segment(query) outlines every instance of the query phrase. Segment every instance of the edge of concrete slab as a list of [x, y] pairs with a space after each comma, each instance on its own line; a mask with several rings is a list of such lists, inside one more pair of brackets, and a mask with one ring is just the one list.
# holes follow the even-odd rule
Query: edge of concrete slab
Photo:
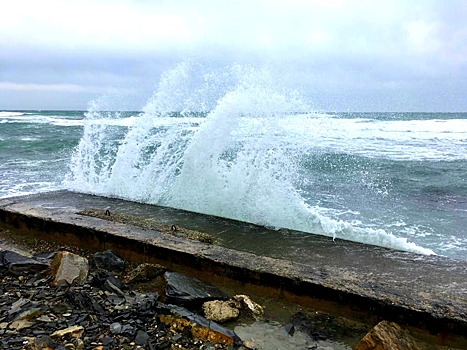
[[246, 288], [255, 289], [263, 294], [286, 299], [307, 306], [315, 306], [319, 304], [321, 308], [331, 310], [344, 316], [357, 315], [361, 318], [370, 318], [375, 322], [383, 319], [396, 322], [403, 325], [419, 328], [444, 338], [451, 336], [465, 336], [467, 328], [467, 300], [460, 298], [449, 298], [427, 291], [422, 298], [407, 286], [396, 287], [372, 276], [360, 276], [345, 268], [315, 267], [298, 263], [261, 256], [171, 236], [137, 227], [79, 215], [71, 208], [49, 209], [32, 205], [25, 201], [17, 199], [0, 200], [0, 225], [9, 229], [23, 232], [29, 236], [48, 240], [67, 245], [73, 245], [93, 251], [112, 249], [128, 261], [161, 263], [174, 271], [187, 273], [204, 280], [209, 280], [218, 284], [236, 281]]

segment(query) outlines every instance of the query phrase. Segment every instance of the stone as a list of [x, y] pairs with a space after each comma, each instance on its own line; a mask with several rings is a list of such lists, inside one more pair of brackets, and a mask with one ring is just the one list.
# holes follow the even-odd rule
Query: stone
[[76, 338], [81, 338], [84, 332], [84, 328], [81, 326], [72, 326], [65, 329], [58, 330], [51, 334], [52, 339], [58, 339], [58, 340], [69, 337]]
[[65, 251], [61, 251], [56, 255], [52, 261], [51, 266], [52, 274], [54, 278], [53, 284], [59, 286], [65, 286], [69, 285], [76, 284], [80, 285], [85, 283], [88, 274], [89, 268], [88, 260], [85, 258], [75, 254]]
[[9, 269], [12, 273], [19, 274], [31, 272], [35, 272], [47, 269], [49, 267], [47, 263], [41, 262], [32, 258], [27, 257], [13, 251], [9, 250], [2, 250], [0, 253], [0, 266], [2, 266]]
[[147, 345], [147, 344], [149, 340], [149, 335], [145, 332], [141, 330], [138, 330], [138, 331], [135, 338], [135, 344], [143, 346], [143, 345]]
[[416, 341], [408, 332], [403, 330], [399, 325], [393, 322], [381, 321], [361, 339], [359, 343], [354, 348], [354, 350], [420, 350], [421, 348], [417, 345]]
[[50, 266], [50, 264], [53, 259], [56, 255], [58, 253], [54, 252], [41, 252], [43, 253], [38, 253], [33, 256], [34, 259], [43, 263], [45, 263]]
[[239, 315], [239, 310], [231, 306], [228, 301], [222, 301], [217, 300], [213, 301], [209, 301], [204, 303], [202, 307], [204, 313], [206, 318], [213, 321], [221, 323], [226, 322], [230, 320], [236, 319]]
[[84, 344], [83, 340], [82, 340], [78, 338], [73, 341], [73, 344], [75, 348], [75, 350], [83, 350], [85, 348], [85, 344]]
[[251, 341], [246, 341], [243, 343], [243, 347], [246, 349], [250, 350], [254, 350], [256, 349], [256, 345]]
[[129, 273], [126, 281], [129, 283], [141, 282], [145, 282], [162, 275], [166, 272], [167, 268], [161, 265], [157, 264], [144, 263], [139, 265]]
[[17, 331], [18, 331], [25, 328], [29, 328], [34, 325], [34, 323], [26, 320], [18, 320], [13, 322], [9, 325], [9, 329], [13, 329]]
[[284, 327], [284, 331], [291, 336], [293, 336], [295, 332], [295, 328], [294, 325], [290, 324], [289, 324]]
[[196, 339], [208, 340], [214, 342], [223, 343], [228, 346], [240, 347], [243, 343], [236, 333], [231, 330], [221, 326], [215, 322], [209, 320], [180, 306], [159, 304], [159, 319], [162, 324], [174, 326], [181, 332], [190, 332], [193, 338]]
[[110, 325], [110, 332], [113, 334], [119, 334], [123, 332], [123, 328], [122, 324], [118, 323], [119, 322], [115, 322]]
[[166, 272], [164, 275], [167, 283], [166, 288], [166, 296], [169, 302], [178, 303], [183, 305], [190, 304], [201, 304], [207, 301], [214, 300], [223, 300], [227, 299], [227, 296], [213, 285], [203, 282], [195, 278], [174, 272]]
[[124, 266], [125, 264], [124, 260], [119, 257], [111, 250], [107, 250], [107, 251], [95, 253], [93, 257], [93, 261], [94, 265], [98, 268], [103, 269], [110, 271], [120, 272], [124, 270]]
[[44, 335], [39, 335], [39, 336], [35, 338], [33, 344], [32, 348], [35, 350], [40, 350], [50, 348], [55, 348], [56, 346], [55, 342], [52, 340], [50, 336]]
[[256, 319], [258, 319], [262, 317], [264, 313], [264, 308], [260, 305], [255, 302], [249, 297], [246, 295], [237, 295], [233, 297], [232, 298], [232, 299], [238, 302], [242, 305], [242, 308], [246, 310]]

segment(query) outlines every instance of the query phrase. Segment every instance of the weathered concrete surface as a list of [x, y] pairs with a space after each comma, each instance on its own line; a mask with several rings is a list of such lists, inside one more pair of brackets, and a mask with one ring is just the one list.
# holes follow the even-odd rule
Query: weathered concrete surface
[[[261, 292], [315, 307], [331, 309], [347, 316], [371, 319], [375, 323], [383, 319], [427, 330], [445, 340], [456, 335], [467, 335], [467, 262], [399, 252], [341, 241], [337, 243], [321, 238], [315, 246], [310, 245], [307, 257], [300, 262], [282, 260], [225, 248], [215, 244], [209, 245], [109, 221], [77, 215], [78, 210], [105, 202], [102, 198], [62, 192], [58, 196], [68, 196], [67, 205], [60, 204], [47, 194], [35, 196], [0, 200], [0, 225], [10, 229], [26, 232], [30, 235], [78, 246], [97, 251], [112, 249], [125, 259], [134, 261], [163, 264], [173, 271], [187, 272], [196, 277], [216, 283], [227, 283], [232, 280], [241, 281], [245, 287], [260, 286]], [[124, 202], [112, 199], [116, 211]], [[80, 204], [74, 207], [73, 195]]]

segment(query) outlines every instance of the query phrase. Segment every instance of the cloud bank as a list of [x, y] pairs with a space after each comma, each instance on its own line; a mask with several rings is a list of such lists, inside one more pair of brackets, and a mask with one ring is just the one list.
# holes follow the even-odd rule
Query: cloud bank
[[153, 90], [162, 72], [182, 60], [195, 57], [215, 66], [232, 64], [237, 62], [271, 66], [281, 72], [291, 85], [301, 87], [314, 105], [321, 110], [364, 111], [467, 111], [467, 6], [463, 0], [433, 1], [426, 0], [405, 1], [287, 0], [251, 1], [164, 1], [50, 0], [36, 1], [18, 0], [3, 4], [0, 25], [0, 109], [69, 109], [85, 109], [90, 100], [109, 90], [132, 95], [134, 103], [126, 108], [139, 109]]

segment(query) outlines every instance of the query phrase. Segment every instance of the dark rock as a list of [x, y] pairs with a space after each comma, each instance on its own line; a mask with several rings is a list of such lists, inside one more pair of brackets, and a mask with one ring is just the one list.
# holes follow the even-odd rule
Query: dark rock
[[106, 346], [114, 342], [114, 339], [108, 336], [105, 337], [101, 339], [100, 340], [101, 343], [105, 346]]
[[329, 315], [324, 313], [318, 313], [312, 317], [312, 316], [304, 314], [303, 312], [299, 312], [291, 317], [291, 324], [294, 326], [295, 330], [298, 330], [306, 334], [315, 341], [328, 339], [328, 335], [324, 332], [328, 332], [334, 329], [336, 327], [331, 327], [332, 321], [333, 320], [329, 319]]
[[110, 294], [109, 296], [108, 294], [107, 300], [113, 305], [120, 305], [125, 302], [125, 299], [116, 295], [117, 294]]
[[285, 332], [291, 336], [293, 336], [295, 332], [295, 328], [294, 325], [290, 324], [289, 324], [284, 327]]
[[113, 271], [120, 272], [124, 270], [124, 261], [119, 257], [111, 250], [106, 250], [108, 251], [95, 253], [93, 257], [93, 262], [97, 268], [104, 269], [109, 271]]
[[[114, 276], [108, 272], [106, 271], [99, 271], [98, 273], [94, 274], [91, 280], [91, 285], [94, 286], [98, 287], [102, 287], [109, 290], [110, 291], [112, 291], [112, 288], [117, 287], [115, 288], [121, 289], [127, 287]], [[110, 283], [113, 285], [112, 287], [106, 286], [106, 283]]]
[[110, 324], [110, 332], [113, 334], [121, 334], [123, 330], [123, 326], [119, 323], [117, 322]]
[[8, 250], [0, 251], [0, 266], [7, 268], [13, 273], [18, 274], [35, 272], [46, 269], [50, 266], [43, 262], [24, 256], [13, 251]]
[[157, 300], [158, 302], [159, 295], [156, 293], [150, 293], [146, 294], [141, 294], [136, 297], [131, 301], [130, 306], [133, 311], [139, 315], [146, 315], [150, 316], [154, 314], [157, 309], [158, 305]]
[[227, 299], [227, 296], [211, 284], [205, 283], [195, 278], [174, 272], [165, 272], [165, 278], [167, 283], [166, 288], [166, 295], [168, 302], [185, 305], [192, 304], [198, 304], [199, 306], [206, 301], [222, 299], [223, 300]]
[[138, 330], [137, 334], [135, 338], [135, 341], [136, 345], [147, 345], [148, 342], [150, 337], [149, 336], [147, 333], [141, 330]]
[[172, 341], [177, 342], [181, 340], [183, 336], [181, 336], [183, 335], [179, 333], [177, 334], [172, 337]]
[[54, 252], [42, 252], [44, 253], [39, 253], [34, 255], [33, 258], [38, 261], [45, 263], [50, 266], [50, 264], [53, 259], [56, 255], [58, 253]]
[[134, 334], [135, 330], [135, 328], [129, 325], [123, 325], [121, 332], [121, 334], [125, 334], [130, 336]]
[[124, 297], [125, 295], [121, 290], [110, 281], [110, 279], [107, 279], [104, 285], [104, 288], [108, 291], [116, 294], [121, 297]]
[[127, 280], [128, 283], [145, 282], [162, 275], [167, 271], [166, 267], [156, 264], [151, 264], [145, 263], [139, 265], [129, 273]]

